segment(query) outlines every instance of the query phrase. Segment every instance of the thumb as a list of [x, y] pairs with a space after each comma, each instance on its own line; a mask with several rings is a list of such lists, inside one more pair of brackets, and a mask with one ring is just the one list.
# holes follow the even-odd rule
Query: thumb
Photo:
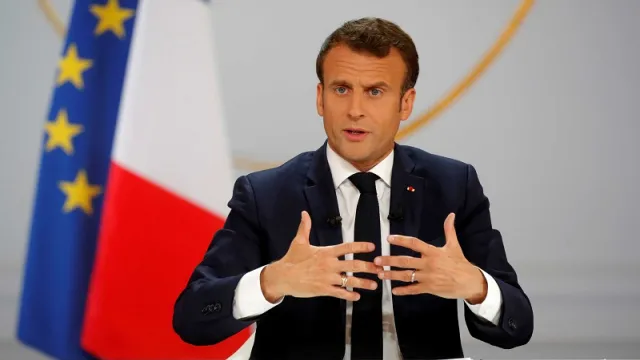
[[306, 211], [302, 211], [301, 215], [301, 219], [297, 233], [296, 238], [297, 242], [302, 243], [309, 244], [309, 238], [311, 226], [311, 220], [309, 215]]
[[445, 247], [450, 248], [458, 249], [460, 248], [456, 232], [454, 225], [455, 219], [455, 213], [450, 213], [445, 220], [444, 225], [444, 231], [445, 235], [446, 243]]

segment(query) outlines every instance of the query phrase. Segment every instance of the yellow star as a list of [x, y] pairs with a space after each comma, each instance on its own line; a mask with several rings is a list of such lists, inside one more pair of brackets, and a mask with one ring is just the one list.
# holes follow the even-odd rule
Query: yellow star
[[125, 35], [124, 22], [134, 16], [134, 10], [120, 7], [118, 1], [119, 0], [108, 0], [106, 5], [92, 5], [90, 8], [90, 12], [98, 18], [98, 23], [94, 32], [96, 35], [100, 35], [109, 30], [113, 32], [118, 38], [122, 39]]
[[61, 109], [57, 115], [55, 121], [49, 122], [45, 125], [45, 130], [48, 135], [48, 139], [46, 145], [46, 151], [51, 151], [57, 147], [60, 147], [68, 155], [72, 155], [74, 151], [72, 141], [73, 137], [79, 134], [83, 131], [83, 126], [81, 125], [69, 123], [66, 109]]
[[93, 61], [88, 59], [80, 58], [75, 43], [72, 43], [68, 48], [64, 58], [59, 61], [59, 72], [56, 84], [60, 86], [69, 81], [78, 89], [82, 89], [84, 85], [82, 73], [87, 70], [93, 65]]
[[80, 170], [73, 182], [63, 181], [59, 181], [59, 187], [66, 196], [66, 200], [63, 207], [63, 210], [66, 214], [76, 208], [82, 209], [85, 213], [89, 215], [93, 214], [92, 202], [94, 197], [98, 196], [102, 191], [100, 186], [89, 184], [86, 172], [85, 170]]

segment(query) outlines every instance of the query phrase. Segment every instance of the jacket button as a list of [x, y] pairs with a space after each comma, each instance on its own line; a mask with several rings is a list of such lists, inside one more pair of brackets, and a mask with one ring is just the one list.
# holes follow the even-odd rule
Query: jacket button
[[511, 330], [516, 330], [517, 328], [516, 322], [512, 319], [514, 318], [509, 318], [508, 323], [509, 328], [513, 329]]
[[222, 309], [222, 305], [218, 302], [214, 303], [216, 304], [209, 304], [205, 306], [201, 309], [201, 313], [205, 315], [208, 315], [214, 312], [218, 312]]

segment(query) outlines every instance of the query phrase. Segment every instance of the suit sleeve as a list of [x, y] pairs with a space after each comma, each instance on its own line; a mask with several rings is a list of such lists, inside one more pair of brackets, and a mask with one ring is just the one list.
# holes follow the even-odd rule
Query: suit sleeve
[[233, 315], [235, 293], [239, 282], [245, 274], [263, 265], [260, 242], [263, 236], [258, 219], [257, 209], [252, 187], [248, 178], [244, 176], [237, 179], [234, 185], [233, 195], [228, 204], [230, 211], [223, 227], [216, 232], [203, 259], [196, 267], [174, 305], [173, 328], [183, 341], [193, 345], [210, 345], [218, 343], [237, 333], [253, 323], [257, 317], [237, 320]]
[[482, 319], [474, 314], [469, 308], [465, 307], [465, 317], [467, 326], [471, 335], [475, 338], [498, 347], [507, 349], [527, 344], [531, 338], [533, 331], [533, 310], [529, 299], [518, 282], [517, 274], [507, 259], [501, 233], [492, 227], [488, 199], [484, 193], [474, 166], [468, 165], [467, 170], [466, 195], [464, 205], [456, 227], [463, 252], [468, 260], [493, 277], [499, 288], [502, 302], [497, 325]]

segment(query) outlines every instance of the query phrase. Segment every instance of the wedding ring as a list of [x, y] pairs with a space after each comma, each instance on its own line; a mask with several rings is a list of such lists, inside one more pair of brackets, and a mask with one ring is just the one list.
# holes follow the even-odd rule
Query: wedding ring
[[415, 276], [416, 270], [413, 270], [411, 274], [411, 279], [410, 281], [411, 283], [415, 282]]
[[341, 282], [341, 286], [342, 288], [346, 288], [347, 280], [348, 279], [346, 274], [343, 273], [342, 275]]

